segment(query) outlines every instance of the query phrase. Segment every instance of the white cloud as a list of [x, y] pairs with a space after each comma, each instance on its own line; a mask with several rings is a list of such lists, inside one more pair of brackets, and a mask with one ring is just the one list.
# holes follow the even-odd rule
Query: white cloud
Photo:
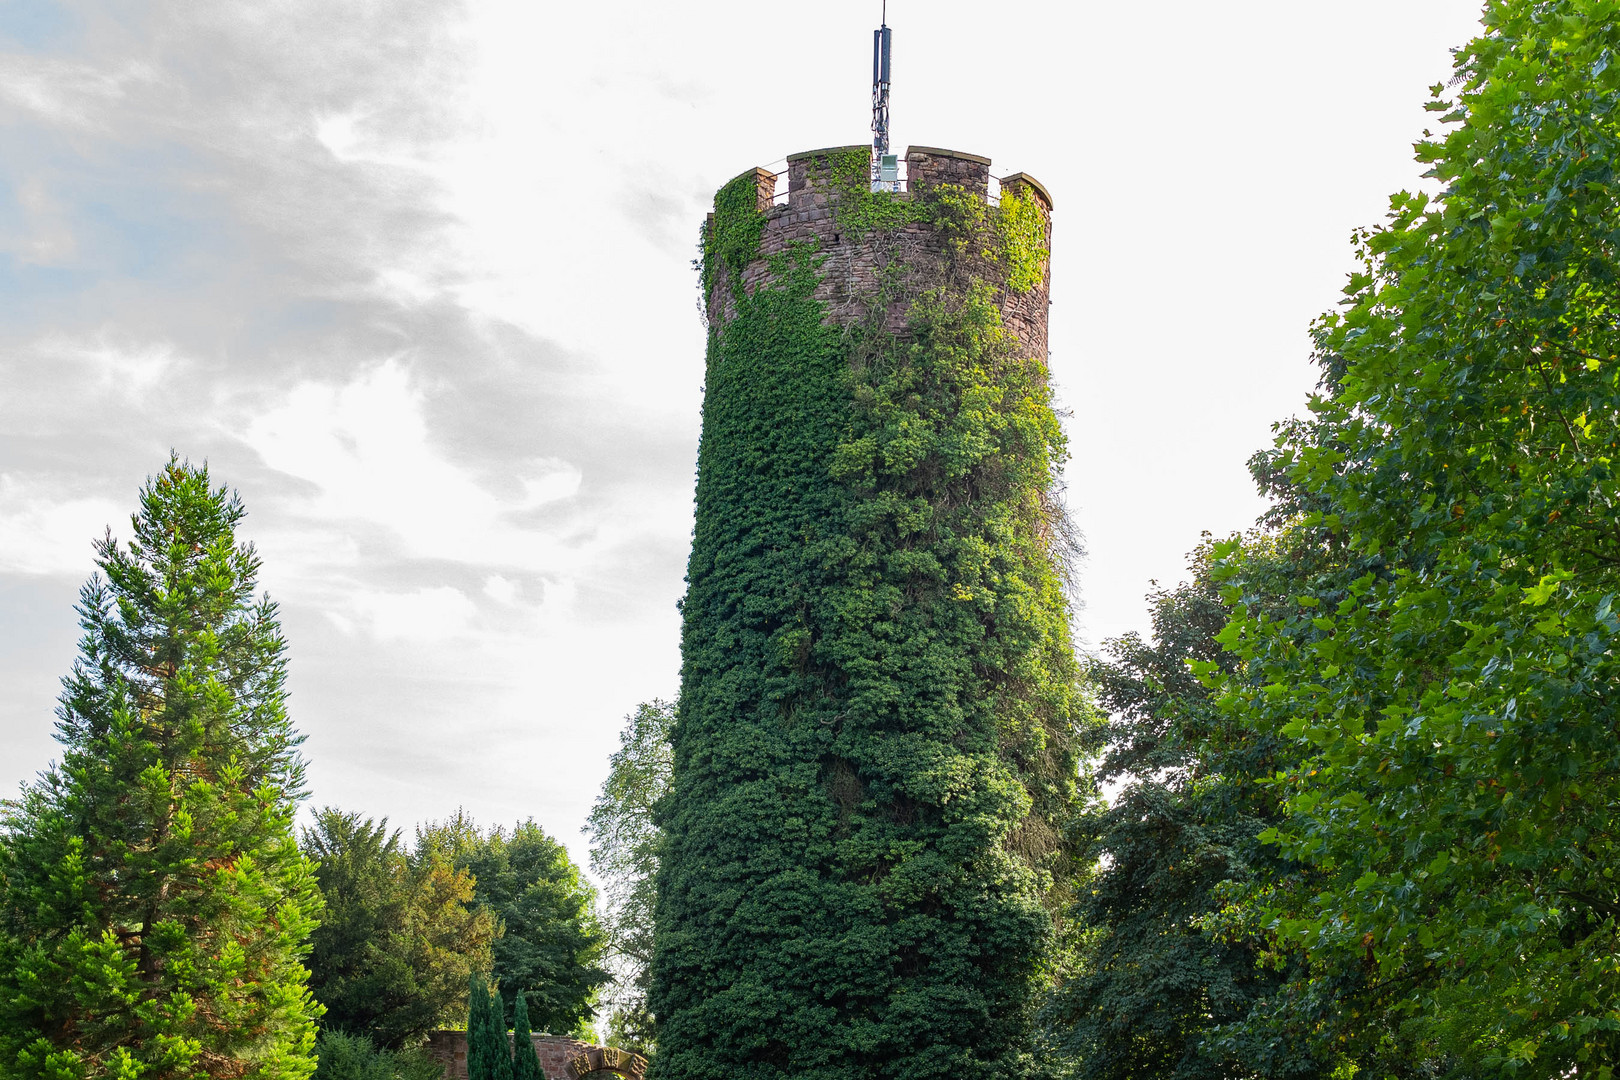
[[87, 577], [93, 568], [92, 539], [103, 535], [107, 527], [128, 514], [105, 497], [62, 498], [57, 484], [0, 472], [0, 571], [32, 575], [64, 575], [80, 578]]
[[126, 405], [131, 398], [149, 392], [184, 363], [172, 344], [164, 341], [117, 341], [113, 333], [105, 331], [93, 337], [78, 339], [55, 336], [40, 342], [38, 349], [41, 356], [60, 362], [84, 364], [93, 375], [95, 387], [103, 392], [116, 394]]
[[302, 509], [311, 518], [369, 524], [386, 529], [410, 556], [554, 571], [578, 564], [573, 549], [514, 521], [514, 517], [576, 494], [583, 478], [577, 469], [562, 461], [513, 462], [519, 497], [507, 498], [490, 491], [465, 469], [449, 461], [432, 440], [425, 412], [425, 394], [412, 385], [402, 361], [387, 360], [346, 385], [306, 382], [287, 394], [283, 402], [252, 420], [242, 437], [272, 469], [308, 481], [317, 492]]
[[16, 203], [23, 213], [25, 226], [18, 234], [0, 239], [5, 248], [15, 252], [23, 262], [44, 265], [64, 265], [76, 255], [78, 248], [68, 214], [60, 202], [51, 196], [46, 177], [35, 175], [23, 179], [15, 187]]
[[125, 97], [128, 84], [155, 81], [157, 74], [148, 64], [129, 61], [111, 69], [67, 60], [8, 53], [0, 65], [0, 101], [56, 125], [82, 129], [105, 127], [105, 107]]
[[[186, 363], [171, 342], [160, 340], [141, 340], [119, 332], [112, 326], [71, 335], [54, 330], [38, 336], [4, 360], [10, 379], [0, 380], [0, 409], [15, 408], [24, 415], [2, 416], [13, 425], [46, 419], [61, 420], [60, 416], [39, 416], [42, 392], [56, 396], [56, 406], [84, 408], [90, 399], [100, 399], [99, 404], [111, 403], [126, 411]], [[82, 412], [72, 417], [81, 429], [87, 418]]]
[[492, 575], [485, 580], [483, 591], [485, 595], [496, 602], [505, 606], [514, 606], [520, 601], [522, 591], [519, 583], [499, 575]]
[[329, 116], [316, 121], [316, 137], [341, 163], [363, 160], [357, 152], [360, 141], [357, 126], [362, 118], [359, 114], [351, 112]]
[[417, 141], [390, 138], [386, 133], [375, 130], [374, 115], [368, 111], [350, 111], [316, 119], [315, 134], [318, 141], [329, 150], [335, 159], [346, 165], [380, 165], [422, 172], [434, 172], [434, 162], [422, 154], [423, 146]]
[[[351, 602], [354, 612], [375, 637], [383, 641], [441, 642], [465, 636], [477, 614], [477, 607], [460, 590], [446, 586], [421, 588], [411, 592], [362, 592], [353, 597]], [[334, 619], [342, 627], [341, 617]]]

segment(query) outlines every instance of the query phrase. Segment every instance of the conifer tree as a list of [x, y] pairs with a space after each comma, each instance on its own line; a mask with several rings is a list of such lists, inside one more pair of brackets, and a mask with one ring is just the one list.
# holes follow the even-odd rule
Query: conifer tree
[[0, 1076], [61, 1078], [301, 1080], [313, 1071], [316, 1005], [302, 961], [321, 906], [311, 867], [292, 834], [295, 802], [302, 794], [303, 766], [284, 703], [285, 659], [275, 604], [254, 594], [260, 559], [234, 532], [246, 512], [236, 494], [211, 486], [207, 469], [174, 459], [143, 487], [127, 546], [109, 536], [96, 544], [98, 572], [81, 591], [82, 652], [65, 684], [58, 713], [62, 758], [6, 810], [0, 844]]
[[486, 983], [487, 1003], [484, 1033], [487, 1047], [485, 1057], [490, 1069], [488, 1080], [513, 1080], [511, 1048], [504, 1013], [504, 1004], [497, 986]]
[[486, 1036], [489, 995], [486, 976], [476, 971], [469, 975], [467, 1035], [467, 1062], [468, 1080], [489, 1080], [491, 1067], [486, 1058], [488, 1042]]
[[503, 1005], [498, 991], [482, 973], [475, 973], [470, 978], [468, 1037], [468, 1080], [512, 1080], [512, 1056], [507, 1037]]
[[366, 1036], [384, 1050], [401, 1050], [419, 1042], [427, 1032], [459, 1018], [467, 1003], [469, 973], [488, 970], [491, 960], [490, 944], [500, 929], [496, 915], [475, 900], [472, 873], [454, 867], [442, 853], [426, 852], [413, 859], [387, 824], [328, 807], [318, 812], [300, 840], [307, 855], [318, 862], [317, 879], [326, 906], [322, 924], [315, 933], [309, 962], [311, 990], [326, 1009], [324, 1027]]
[[533, 1044], [525, 994], [520, 990], [517, 994], [513, 1021], [512, 1052], [512, 1080], [546, 1080]]

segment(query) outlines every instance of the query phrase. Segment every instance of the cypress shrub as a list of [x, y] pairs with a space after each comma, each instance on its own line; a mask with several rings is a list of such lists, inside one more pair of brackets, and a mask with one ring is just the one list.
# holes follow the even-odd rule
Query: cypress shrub
[[[471, 998], [469, 1005], [468, 1050], [469, 1080], [512, 1080], [512, 1053], [505, 1022], [503, 1002], [497, 990], [484, 975], [473, 975]], [[473, 1019], [474, 1008], [477, 1012], [476, 1028]]]
[[492, 1080], [493, 1064], [488, 1055], [489, 1044], [486, 1032], [489, 1026], [489, 993], [486, 976], [479, 972], [473, 972], [469, 977], [467, 1033], [467, 1058], [468, 1080]]
[[318, 1063], [313, 1080], [443, 1080], [443, 1069], [440, 1063], [418, 1047], [396, 1050], [380, 1048], [367, 1036], [347, 1033], [333, 1029], [325, 1029], [318, 1036], [316, 1046]]
[[516, 997], [513, 1025], [512, 1080], [547, 1080], [538, 1061], [538, 1056], [534, 1047], [525, 994], [520, 990]]

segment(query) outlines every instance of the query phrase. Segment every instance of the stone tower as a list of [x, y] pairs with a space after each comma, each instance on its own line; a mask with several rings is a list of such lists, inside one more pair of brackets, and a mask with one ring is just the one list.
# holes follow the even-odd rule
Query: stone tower
[[672, 792], [659, 809], [668, 844], [660, 875], [652, 1006], [659, 1020], [659, 1079], [1012, 1076], [1022, 1069], [1040, 964], [1051, 935], [1052, 883], [1065, 872], [1064, 822], [1075, 805], [1075, 728], [1084, 718], [1069, 634], [1065, 521], [1054, 488], [1065, 450], [1045, 378], [1052, 199], [1030, 176], [1005, 176], [993, 198], [988, 158], [912, 146], [900, 190], [873, 191], [870, 148], [860, 146], [793, 154], [785, 177], [754, 169], [721, 188], [703, 232], [703, 290], [710, 333], [693, 545], [683, 610], [683, 667]]

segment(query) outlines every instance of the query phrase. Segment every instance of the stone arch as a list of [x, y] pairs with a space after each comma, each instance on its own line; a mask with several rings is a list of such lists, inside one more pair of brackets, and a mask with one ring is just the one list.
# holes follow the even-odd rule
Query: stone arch
[[594, 1074], [611, 1073], [628, 1080], [642, 1080], [648, 1063], [641, 1055], [611, 1047], [592, 1047], [567, 1061], [566, 1071], [571, 1080], [577, 1080]]

